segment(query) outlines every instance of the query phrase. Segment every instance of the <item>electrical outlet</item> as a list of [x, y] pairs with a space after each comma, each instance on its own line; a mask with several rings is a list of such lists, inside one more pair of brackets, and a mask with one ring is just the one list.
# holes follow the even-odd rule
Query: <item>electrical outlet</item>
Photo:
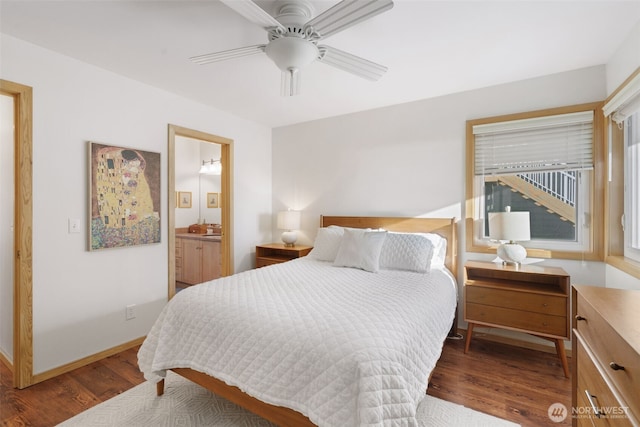
[[71, 233], [80, 233], [80, 229], [81, 227], [80, 223], [80, 219], [75, 219], [69, 218], [68, 221], [68, 232]]
[[136, 306], [137, 305], [134, 304], [126, 306], [125, 314], [126, 320], [131, 320], [135, 318], [136, 318]]

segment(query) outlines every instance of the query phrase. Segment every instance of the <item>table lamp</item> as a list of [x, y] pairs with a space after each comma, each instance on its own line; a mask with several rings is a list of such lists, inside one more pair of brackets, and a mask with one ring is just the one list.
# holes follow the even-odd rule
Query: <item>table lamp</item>
[[503, 260], [503, 264], [519, 266], [526, 258], [527, 254], [526, 249], [516, 242], [530, 240], [530, 217], [528, 211], [524, 211], [512, 212], [510, 206], [505, 206], [505, 212], [499, 212], [489, 213], [489, 236], [491, 239], [504, 242], [497, 248], [497, 255]]
[[286, 210], [288, 211], [283, 211], [277, 213], [277, 228], [286, 231], [282, 233], [281, 238], [286, 247], [294, 247], [297, 239], [297, 234], [295, 230], [300, 228], [301, 211]]

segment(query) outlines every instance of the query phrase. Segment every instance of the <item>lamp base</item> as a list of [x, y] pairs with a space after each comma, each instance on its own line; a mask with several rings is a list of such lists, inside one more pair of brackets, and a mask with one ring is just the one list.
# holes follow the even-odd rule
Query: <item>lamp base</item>
[[286, 247], [294, 247], [297, 240], [297, 233], [294, 231], [286, 231], [281, 234], [281, 239]]
[[526, 249], [522, 246], [516, 243], [502, 243], [497, 249], [497, 255], [503, 260], [503, 264], [508, 265], [513, 265], [518, 266], [526, 259], [527, 255]]

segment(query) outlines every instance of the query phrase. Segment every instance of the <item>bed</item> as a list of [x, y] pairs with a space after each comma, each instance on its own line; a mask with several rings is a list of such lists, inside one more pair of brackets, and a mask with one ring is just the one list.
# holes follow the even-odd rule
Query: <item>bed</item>
[[[166, 371], [170, 370], [255, 413], [280, 426], [415, 425], [415, 409], [425, 392], [430, 376], [455, 317], [457, 296], [455, 219], [322, 216], [315, 247], [309, 256], [285, 263], [248, 271], [189, 288], [176, 295], [163, 310], [139, 351], [139, 365], [147, 380], [157, 382], [157, 395], [163, 394]], [[372, 246], [379, 247], [375, 263], [368, 252]], [[423, 261], [425, 252], [429, 258], [426, 267]]]

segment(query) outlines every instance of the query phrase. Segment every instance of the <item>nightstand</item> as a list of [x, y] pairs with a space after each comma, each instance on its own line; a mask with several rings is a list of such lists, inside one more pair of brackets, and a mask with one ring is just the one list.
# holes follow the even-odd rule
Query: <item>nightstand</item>
[[469, 350], [473, 329], [475, 325], [507, 329], [527, 333], [553, 341], [564, 371], [565, 376], [569, 378], [569, 370], [563, 341], [570, 339], [569, 307], [570, 277], [562, 268], [525, 265], [517, 267], [488, 262], [470, 261], [465, 264], [464, 309], [464, 320], [468, 322], [468, 327], [465, 345], [465, 354]]
[[293, 247], [287, 247], [281, 243], [270, 243], [256, 246], [256, 268], [288, 261], [305, 256], [311, 251], [312, 247], [303, 245], [296, 245]]

